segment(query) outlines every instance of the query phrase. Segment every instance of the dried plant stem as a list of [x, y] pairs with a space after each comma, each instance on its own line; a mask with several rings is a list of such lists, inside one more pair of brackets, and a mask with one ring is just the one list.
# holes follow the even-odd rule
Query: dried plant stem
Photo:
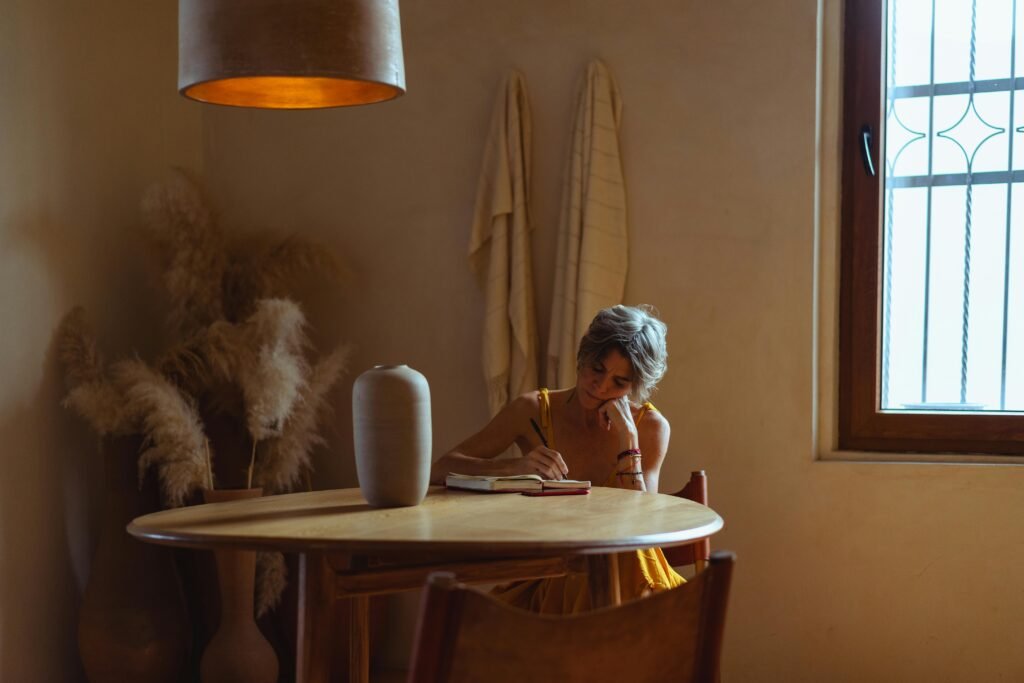
[[205, 441], [205, 452], [207, 471], [208, 489], [213, 490], [215, 489], [213, 476], [212, 461], [209, 444], [209, 440], [208, 437]]
[[247, 488], [252, 488], [252, 484], [256, 454], [256, 450], [258, 442], [254, 438], [251, 455], [250, 462], [247, 473]]

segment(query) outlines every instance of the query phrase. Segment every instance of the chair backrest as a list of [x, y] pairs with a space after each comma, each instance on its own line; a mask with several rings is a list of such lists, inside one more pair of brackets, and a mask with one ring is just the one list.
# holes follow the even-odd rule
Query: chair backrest
[[[664, 555], [671, 566], [680, 566], [693, 564], [698, 572], [703, 570], [711, 553], [710, 548], [710, 539], [706, 539], [690, 545], [663, 548]], [[707, 477], [704, 470], [699, 470], [691, 473], [690, 479], [684, 487], [673, 495], [691, 500], [704, 505], [708, 505], [708, 494]]]
[[432, 573], [422, 600], [408, 681], [412, 683], [519, 683], [526, 681], [548, 681], [594, 683], [712, 682], [718, 667], [730, 581], [735, 558], [732, 553], [716, 552], [711, 558], [709, 567], [684, 585], [621, 605], [567, 616], [539, 615], [512, 607], [456, 582], [452, 574]]

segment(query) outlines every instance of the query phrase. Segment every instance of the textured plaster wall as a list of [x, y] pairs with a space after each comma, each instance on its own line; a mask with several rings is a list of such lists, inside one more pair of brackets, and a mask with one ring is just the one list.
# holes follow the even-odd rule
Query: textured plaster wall
[[157, 341], [158, 297], [143, 262], [143, 250], [135, 232], [140, 191], [172, 165], [201, 166], [201, 115], [176, 95], [176, 8], [174, 3], [74, 2], [67, 0], [6, 0], [0, 4], [0, 445], [0, 681], [83, 681], [75, 639], [79, 600], [88, 573], [102, 499], [101, 469], [94, 435], [59, 407], [61, 382], [51, 341], [62, 313], [79, 303], [87, 307], [106, 350], [112, 354], [151, 350]]
[[[347, 110], [281, 113], [204, 108], [202, 122], [204, 170], [227, 225], [245, 232], [292, 228], [319, 238], [346, 254], [354, 276], [342, 289], [309, 283], [306, 299], [320, 344], [341, 336], [356, 343], [355, 372], [377, 362], [408, 362], [432, 382], [436, 450], [448, 447], [486, 419], [486, 400], [479, 372], [480, 297], [464, 255], [484, 135], [502, 72], [513, 65], [525, 73], [533, 101], [535, 262], [540, 328], [546, 331], [562, 167], [569, 138], [573, 88], [588, 59], [602, 56], [616, 74], [625, 100], [623, 139], [632, 231], [627, 301], [656, 303], [670, 328], [671, 368], [655, 400], [673, 424], [672, 450], [662, 480], [666, 490], [679, 486], [693, 467], [709, 470], [714, 505], [728, 525], [713, 543], [740, 555], [727, 632], [725, 681], [1007, 681], [1024, 679], [1024, 656], [1016, 638], [1024, 603], [1018, 568], [1024, 565], [1024, 471], [1017, 467], [857, 464], [816, 461], [815, 177], [816, 1], [802, 0], [695, 2], [406, 0], [402, 3], [409, 93], [397, 102]], [[3, 97], [3, 231], [4, 387], [0, 392], [6, 473], [0, 494], [3, 666], [68, 666], [70, 622], [91, 509], [86, 490], [71, 481], [94, 472], [82, 463], [88, 436], [53, 409], [58, 391], [47, 346], [55, 319], [74, 300], [118, 302], [102, 316], [106, 332], [148, 318], [142, 299], [124, 295], [130, 242], [102, 249], [99, 242], [130, 224], [142, 175], [169, 160], [197, 163], [194, 110], [170, 104], [168, 88], [147, 81], [143, 55], [172, 70], [172, 10], [140, 9], [134, 34], [88, 14], [55, 17], [43, 7], [18, 2], [3, 9]], [[337, 393], [330, 451], [318, 456], [318, 486], [354, 485], [348, 376]], [[392, 610], [392, 634], [383, 651], [401, 661], [408, 636], [409, 601]], [[137, 76], [113, 105], [103, 103], [95, 82], [112, 84], [119, 69]], [[13, 647], [63, 653], [62, 664], [8, 651]], [[42, 645], [31, 627], [57, 622], [63, 630]], [[826, 210], [821, 245], [833, 228]], [[834, 349], [819, 350], [826, 367]]]

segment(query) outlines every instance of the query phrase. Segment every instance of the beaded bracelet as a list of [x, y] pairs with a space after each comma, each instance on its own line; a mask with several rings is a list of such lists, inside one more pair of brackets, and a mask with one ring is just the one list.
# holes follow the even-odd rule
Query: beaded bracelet
[[641, 452], [639, 448], [631, 448], [623, 451], [617, 456], [617, 460], [620, 460], [626, 457], [641, 457]]
[[616, 476], [643, 476], [644, 473], [641, 471], [637, 471], [633, 472], [616, 472]]

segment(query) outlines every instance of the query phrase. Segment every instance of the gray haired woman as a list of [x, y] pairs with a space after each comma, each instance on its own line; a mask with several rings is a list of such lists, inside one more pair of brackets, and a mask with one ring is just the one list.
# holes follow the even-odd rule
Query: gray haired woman
[[[667, 368], [666, 327], [649, 306], [616, 306], [599, 311], [578, 346], [576, 386], [554, 390], [544, 388], [516, 397], [484, 427], [437, 460], [432, 467], [432, 483], [442, 484], [447, 474], [494, 475], [537, 474], [546, 479], [574, 478], [614, 487], [657, 492], [661, 468], [668, 450], [670, 426], [660, 412], [648, 400]], [[517, 606], [545, 613], [571, 613], [590, 607], [586, 573], [559, 578], [519, 582], [497, 589], [496, 593]], [[679, 585], [684, 580], [670, 568], [659, 548], [625, 554], [636, 561], [620, 561], [620, 589], [623, 600]], [[514, 442], [519, 447], [522, 457], [495, 459]], [[530, 421], [538, 422], [544, 440], [535, 430]]]

